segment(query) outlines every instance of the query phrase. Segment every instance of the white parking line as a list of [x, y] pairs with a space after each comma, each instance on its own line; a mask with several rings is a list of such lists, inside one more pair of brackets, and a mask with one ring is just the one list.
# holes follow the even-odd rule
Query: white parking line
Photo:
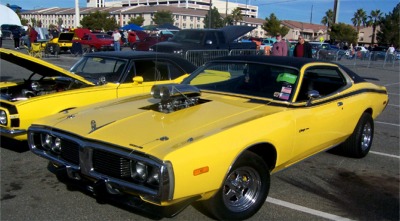
[[266, 203], [267, 202], [285, 207], [295, 210], [310, 214], [331, 220], [339, 221], [337, 220], [344, 221], [350, 221], [351, 219], [346, 218], [320, 211], [312, 209], [298, 205], [284, 201], [278, 199], [270, 198], [272, 197], [267, 197]]
[[387, 123], [388, 122], [375, 121], [375, 123], [388, 125], [395, 126], [399, 127], [400, 125], [399, 124]]
[[369, 151], [369, 153], [380, 155], [394, 158], [400, 159], [400, 156], [396, 155], [383, 153], [374, 151]]
[[388, 104], [388, 106], [400, 107], [400, 105]]

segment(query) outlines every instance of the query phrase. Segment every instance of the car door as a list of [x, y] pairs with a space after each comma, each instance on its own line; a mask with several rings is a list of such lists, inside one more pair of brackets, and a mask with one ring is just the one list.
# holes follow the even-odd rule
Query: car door
[[[293, 111], [296, 122], [296, 130], [297, 134], [294, 145], [294, 152], [295, 159], [299, 160], [314, 153], [343, 141], [344, 137], [352, 130], [352, 125], [356, 119], [353, 112], [358, 100], [355, 96], [345, 96], [347, 91], [353, 83], [348, 76], [343, 74], [341, 70], [335, 66], [315, 66], [307, 69], [303, 75], [301, 85], [297, 93], [296, 102], [299, 106]], [[311, 90], [320, 92], [320, 97], [309, 102], [304, 94]]]

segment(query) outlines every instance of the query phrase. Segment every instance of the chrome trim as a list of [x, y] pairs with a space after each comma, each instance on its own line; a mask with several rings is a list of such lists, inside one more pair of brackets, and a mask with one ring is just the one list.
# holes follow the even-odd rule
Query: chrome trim
[[13, 135], [22, 135], [27, 133], [27, 130], [23, 129], [8, 129], [1, 127], [0, 128], [0, 133], [4, 134]]
[[[49, 160], [59, 165], [65, 166], [72, 179], [79, 179], [76, 173], [93, 178], [97, 180], [101, 180], [107, 183], [120, 192], [133, 192], [150, 201], [159, 204], [164, 201], [173, 199], [174, 179], [172, 166], [170, 162], [164, 162], [155, 158], [150, 158], [136, 154], [134, 150], [128, 149], [121, 147], [81, 139], [78, 137], [71, 135], [54, 131], [43, 127], [35, 126], [31, 126], [28, 135], [28, 144], [30, 149], [33, 153]], [[141, 161], [150, 166], [157, 168], [161, 173], [160, 183], [158, 189], [153, 189], [140, 184], [138, 184], [100, 173], [94, 170], [93, 165], [93, 150], [100, 150], [121, 156], [129, 160]], [[77, 143], [79, 147], [79, 165], [72, 164], [46, 150], [36, 147], [34, 136], [42, 133], [46, 133], [59, 138]]]

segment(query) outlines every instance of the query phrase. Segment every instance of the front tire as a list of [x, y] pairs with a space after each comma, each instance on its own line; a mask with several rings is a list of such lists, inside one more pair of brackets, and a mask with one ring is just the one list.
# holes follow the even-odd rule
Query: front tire
[[270, 184], [270, 174], [267, 164], [257, 155], [246, 150], [233, 165], [224, 181], [222, 186], [214, 196], [208, 200], [204, 201], [202, 206], [214, 217], [220, 220], [241, 220], [248, 219], [258, 211], [264, 203], [268, 195]]
[[347, 156], [357, 158], [361, 158], [365, 157], [368, 153], [371, 147], [373, 139], [374, 129], [374, 123], [372, 117], [369, 113], [363, 113], [357, 124], [355, 129], [351, 136], [342, 144], [335, 149], [341, 154]]

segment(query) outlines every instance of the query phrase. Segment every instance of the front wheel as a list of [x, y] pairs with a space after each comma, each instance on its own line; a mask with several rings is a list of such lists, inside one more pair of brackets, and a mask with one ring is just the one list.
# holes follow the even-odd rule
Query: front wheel
[[232, 167], [224, 181], [222, 186], [214, 196], [208, 200], [202, 202], [204, 207], [211, 215], [220, 220], [239, 220], [248, 219], [258, 211], [264, 203], [268, 195], [270, 184], [270, 176], [267, 164], [256, 154], [247, 151], [242, 154]]

